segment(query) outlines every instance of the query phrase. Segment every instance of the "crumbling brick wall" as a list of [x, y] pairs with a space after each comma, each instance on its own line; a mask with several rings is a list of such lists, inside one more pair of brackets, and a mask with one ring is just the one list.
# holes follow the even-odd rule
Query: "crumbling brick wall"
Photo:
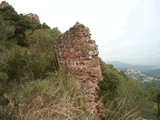
[[66, 71], [68, 74], [72, 75], [77, 79], [78, 83], [80, 86], [82, 94], [83, 94], [88, 102], [89, 102], [91, 109], [93, 109], [93, 114], [97, 115], [99, 111], [98, 108], [99, 106], [97, 93], [98, 85], [97, 85], [99, 81], [103, 79], [103, 77], [101, 73], [99, 60], [98, 53], [98, 46], [96, 45], [94, 40], [91, 40], [91, 35], [89, 29], [82, 24], [81, 24], [77, 22], [76, 24], [63, 34], [61, 35], [57, 41], [56, 46], [56, 52], [59, 66], [60, 70]]

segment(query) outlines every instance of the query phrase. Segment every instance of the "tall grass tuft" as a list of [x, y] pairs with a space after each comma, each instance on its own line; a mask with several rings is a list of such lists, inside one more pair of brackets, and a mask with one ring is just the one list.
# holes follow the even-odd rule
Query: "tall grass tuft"
[[49, 76], [49, 77], [44, 80], [43, 80], [28, 82], [24, 84], [19, 87], [17, 92], [20, 91], [23, 98], [25, 102], [15, 101], [13, 96], [11, 100], [8, 98], [10, 102], [9, 103], [5, 110], [6, 114], [12, 118], [14, 118], [18, 120], [94, 120], [93, 116], [90, 113], [92, 112], [85, 106], [88, 106], [86, 102], [81, 94], [79, 94], [80, 90], [74, 79], [70, 78], [65, 74], [61, 73], [55, 73], [50, 75]]
[[116, 99], [113, 101], [106, 104], [105, 109], [105, 115], [104, 120], [142, 120], [142, 118], [141, 118], [139, 113], [137, 109], [139, 106], [139, 105], [136, 106], [130, 110], [126, 109], [125, 105], [126, 107], [126, 104], [127, 98], [122, 98], [124, 99]]

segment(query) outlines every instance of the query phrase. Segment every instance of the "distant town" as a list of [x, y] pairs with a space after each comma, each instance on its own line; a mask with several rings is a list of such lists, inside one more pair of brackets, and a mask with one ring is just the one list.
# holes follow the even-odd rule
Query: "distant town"
[[126, 75], [134, 79], [140, 80], [144, 82], [148, 81], [152, 81], [157, 80], [155, 81], [160, 81], [160, 79], [145, 73], [141, 72], [142, 71], [138, 71], [131, 69], [126, 69], [128, 70], [123, 70]]

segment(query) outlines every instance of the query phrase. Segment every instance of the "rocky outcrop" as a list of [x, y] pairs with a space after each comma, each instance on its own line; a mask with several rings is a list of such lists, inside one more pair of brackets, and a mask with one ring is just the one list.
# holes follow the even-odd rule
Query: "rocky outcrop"
[[5, 1], [2, 1], [0, 5], [0, 8], [4, 8], [9, 6], [9, 3]]
[[56, 46], [56, 52], [59, 66], [60, 70], [65, 71], [70, 75], [74, 76], [76, 79], [81, 89], [82, 94], [84, 95], [86, 99], [89, 103], [89, 107], [91, 108], [92, 112], [98, 120], [98, 118], [100, 110], [100, 105], [98, 102], [97, 89], [98, 91], [98, 82], [103, 79], [103, 77], [101, 73], [99, 60], [98, 53], [98, 47], [95, 43], [95, 41], [91, 39], [91, 35], [89, 29], [82, 24], [81, 24], [77, 22], [76, 24], [63, 34], [61, 35], [57, 41]]
[[[30, 13], [25, 15], [31, 19], [32, 19], [36, 20], [39, 24], [40, 22], [40, 20], [38, 15], [36, 14]], [[4, 1], [2, 1], [0, 5], [0, 9], [10, 6], [8, 2]]]
[[36, 14], [30, 13], [25, 15], [31, 19], [32, 19], [36, 20], [39, 24], [40, 22], [40, 20], [38, 15]]

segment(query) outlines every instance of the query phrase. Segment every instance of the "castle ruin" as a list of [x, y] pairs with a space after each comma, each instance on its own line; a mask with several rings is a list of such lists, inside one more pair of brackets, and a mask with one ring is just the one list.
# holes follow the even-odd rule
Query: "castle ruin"
[[60, 36], [56, 43], [56, 53], [60, 70], [66, 72], [70, 75], [74, 76], [78, 83], [81, 89], [81, 91], [84, 96], [89, 103], [90, 108], [91, 108], [94, 115], [97, 116], [97, 114], [99, 114], [100, 105], [97, 94], [98, 86], [98, 82], [103, 79], [103, 77], [101, 73], [99, 60], [98, 53], [98, 47], [95, 43], [95, 41], [91, 39], [91, 35], [89, 29], [82, 24], [81, 24], [77, 22], [76, 24], [63, 34]]

